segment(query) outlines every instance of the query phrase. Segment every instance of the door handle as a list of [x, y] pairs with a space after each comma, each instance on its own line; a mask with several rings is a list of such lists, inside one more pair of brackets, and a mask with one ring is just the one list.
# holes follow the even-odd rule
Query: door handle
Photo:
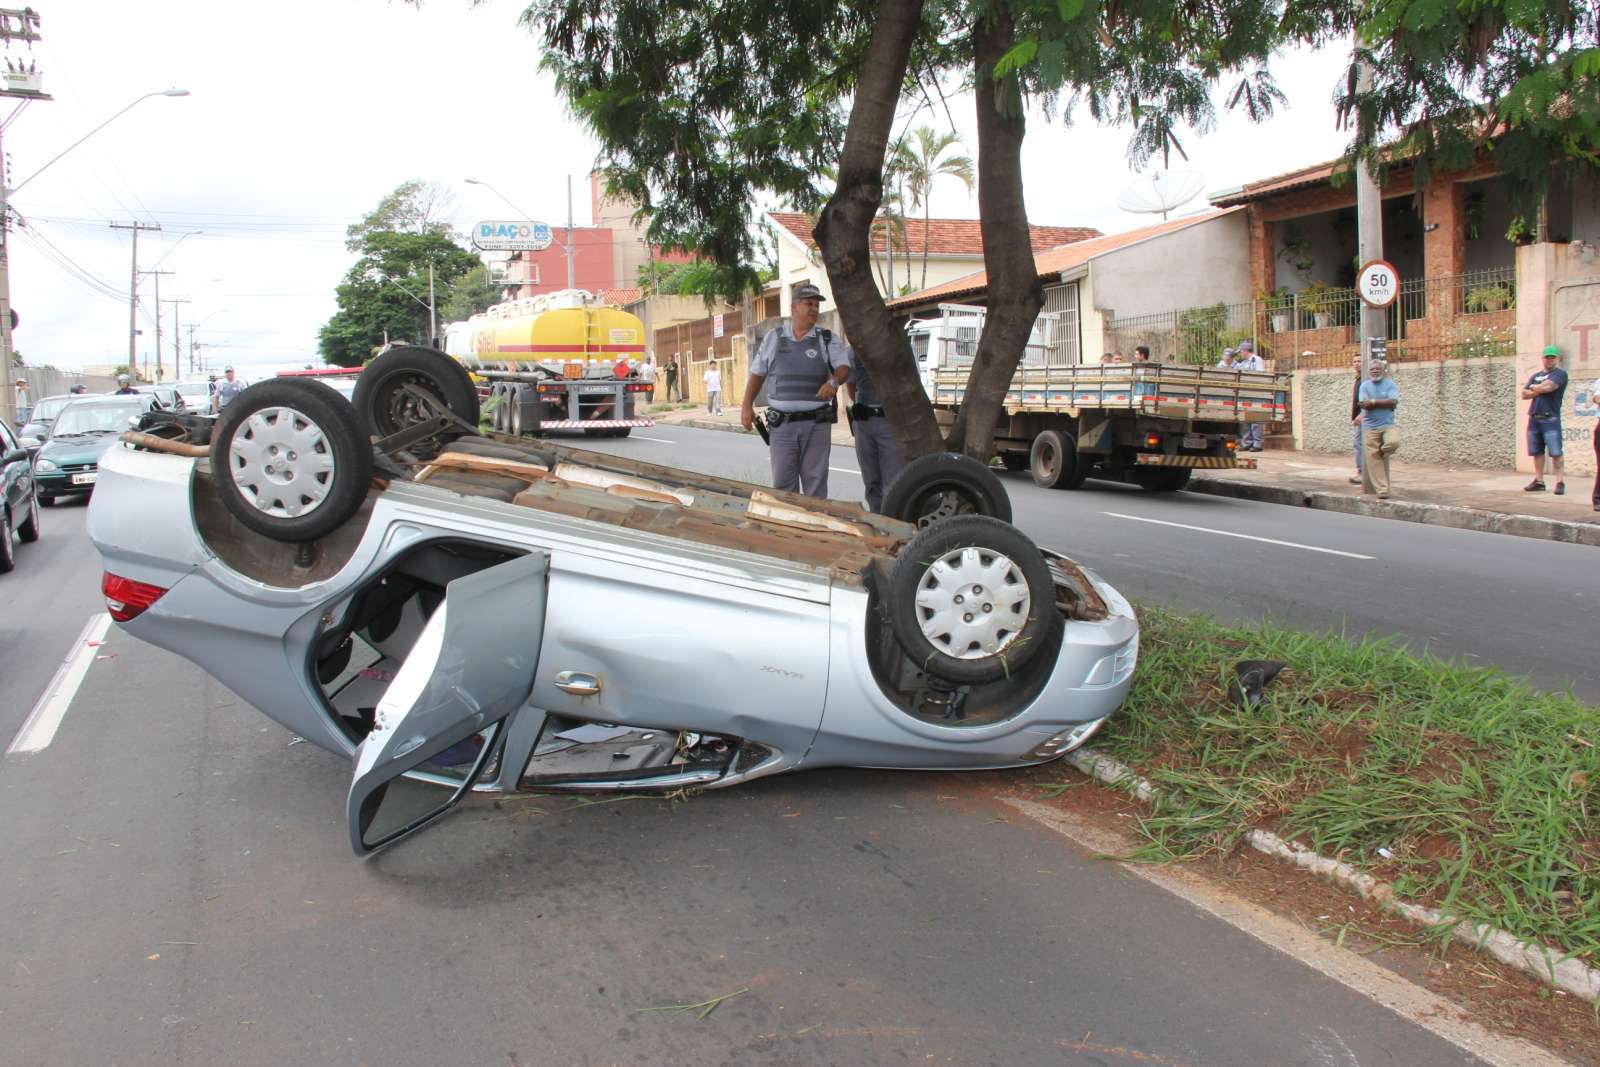
[[601, 692], [602, 684], [596, 676], [578, 671], [562, 671], [556, 675], [554, 685], [559, 689], [569, 694], [580, 696], [591, 696]]

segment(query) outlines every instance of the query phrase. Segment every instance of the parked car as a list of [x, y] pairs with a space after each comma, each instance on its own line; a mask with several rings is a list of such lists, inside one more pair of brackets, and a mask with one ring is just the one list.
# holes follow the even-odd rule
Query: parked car
[[62, 394], [43, 398], [36, 403], [31, 410], [27, 422], [23, 424], [17, 436], [20, 438], [41, 441], [49, 435], [50, 428], [63, 407], [78, 396], [70, 394]]
[[185, 410], [204, 413], [209, 412], [212, 394], [212, 383], [205, 381], [174, 382], [173, 387], [183, 400]]
[[116, 442], [118, 435], [131, 427], [141, 414], [157, 407], [157, 398], [147, 392], [128, 395], [77, 396], [61, 409], [49, 436], [38, 450], [33, 470], [39, 501], [43, 506], [51, 506], [59, 497], [90, 495], [97, 484], [99, 458]]
[[39, 504], [33, 475], [30, 450], [23, 446], [8, 424], [0, 419], [0, 573], [9, 573], [16, 566], [16, 541], [30, 543], [38, 540], [40, 533]]

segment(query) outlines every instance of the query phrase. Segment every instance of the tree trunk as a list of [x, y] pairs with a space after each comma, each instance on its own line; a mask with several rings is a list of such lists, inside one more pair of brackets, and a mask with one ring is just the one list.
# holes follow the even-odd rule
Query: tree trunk
[[922, 0], [885, 0], [878, 10], [877, 20], [857, 88], [840, 158], [835, 192], [823, 209], [815, 233], [844, 328], [859, 358], [866, 364], [888, 411], [897, 446], [905, 460], [943, 449], [943, 443], [903, 328], [890, 314], [872, 276], [870, 229], [882, 201], [885, 156], [912, 45], [920, 27]]
[[987, 313], [963, 402], [948, 440], [948, 447], [985, 461], [993, 454], [993, 434], [1007, 389], [1022, 358], [1043, 299], [1032, 250], [1023, 192], [1021, 156], [1025, 125], [1022, 99], [1014, 74], [997, 83], [993, 75], [994, 63], [1014, 45], [1015, 25], [1004, 3], [994, 3], [974, 31], [978, 143], [978, 195], [987, 285]]

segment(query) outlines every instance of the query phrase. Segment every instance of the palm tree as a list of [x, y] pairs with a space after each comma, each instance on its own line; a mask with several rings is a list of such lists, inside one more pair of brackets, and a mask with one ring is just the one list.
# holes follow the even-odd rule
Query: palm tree
[[927, 288], [926, 277], [930, 229], [930, 196], [932, 184], [939, 176], [948, 175], [961, 180], [971, 194], [975, 180], [974, 163], [970, 157], [958, 154], [939, 158], [953, 146], [962, 146], [959, 137], [952, 131], [939, 132], [925, 126], [915, 129], [911, 145], [899, 140], [891, 151], [898, 149], [898, 169], [903, 176], [910, 208], [922, 207], [924, 214], [924, 231], [921, 288]]

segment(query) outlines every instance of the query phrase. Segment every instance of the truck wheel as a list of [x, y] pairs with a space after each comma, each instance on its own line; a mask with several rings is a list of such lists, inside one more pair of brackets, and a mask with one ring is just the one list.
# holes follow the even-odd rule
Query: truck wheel
[[[357, 381], [352, 402], [361, 426], [369, 435], [383, 438], [447, 410], [474, 427], [478, 426], [479, 404], [475, 388], [467, 371], [455, 360], [438, 351], [416, 346], [402, 346], [388, 350], [366, 365]], [[405, 386], [414, 386], [430, 396], [431, 404], [407, 390]]]
[[374, 472], [372, 450], [348, 404], [330, 387], [312, 380], [272, 379], [247, 387], [224, 409], [211, 439], [210, 452], [213, 485], [223, 505], [248, 529], [276, 540], [294, 542], [314, 540], [332, 531], [355, 514], [364, 500]]
[[1129, 474], [1132, 482], [1148, 492], [1172, 492], [1184, 489], [1189, 482], [1192, 474], [1192, 468], [1136, 468]]
[[1062, 625], [1049, 568], [1037, 547], [1019, 530], [1005, 522], [985, 516], [964, 515], [926, 527], [900, 551], [888, 585], [890, 626], [909, 659], [927, 673], [958, 684], [980, 684], [999, 680], [1016, 672], [1047, 644], [1052, 630]]
[[1029, 456], [1029, 469], [1035, 484], [1045, 488], [1058, 489], [1078, 489], [1087, 478], [1087, 470], [1081, 470], [1075, 435], [1065, 431], [1046, 430], [1040, 432], [1034, 440]]
[[888, 487], [883, 499], [883, 514], [922, 526], [960, 515], [988, 516], [1009, 523], [1013, 512], [1003, 482], [986, 465], [964, 454], [945, 452], [921, 456], [907, 464]]
[[517, 386], [511, 386], [506, 395], [506, 401], [509, 406], [508, 431], [512, 436], [522, 436], [523, 430], [521, 388]]

